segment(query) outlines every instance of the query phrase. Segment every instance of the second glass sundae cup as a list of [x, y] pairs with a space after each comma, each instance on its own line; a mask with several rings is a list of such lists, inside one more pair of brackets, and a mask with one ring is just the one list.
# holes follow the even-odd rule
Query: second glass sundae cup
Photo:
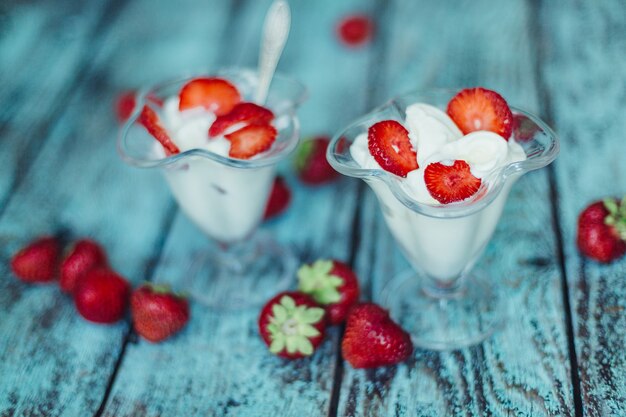
[[487, 245], [497, 225], [512, 186], [523, 174], [546, 166], [556, 158], [559, 148], [558, 139], [552, 130], [537, 117], [525, 111], [511, 107], [514, 117], [524, 119], [524, 134], [515, 126], [510, 140], [516, 140], [522, 147], [526, 155], [526, 160], [511, 163], [492, 174], [475, 195], [464, 201], [445, 205], [435, 205], [420, 203], [410, 196], [400, 184], [396, 175], [380, 169], [364, 169], [352, 158], [350, 147], [357, 137], [367, 132], [369, 127], [377, 122], [392, 119], [404, 124], [408, 105], [415, 103], [426, 103], [445, 110], [447, 104], [458, 90], [436, 90], [411, 93], [398, 97], [352, 124], [334, 137], [327, 151], [327, 158], [335, 169], [345, 175], [363, 179], [375, 192], [388, 227], [413, 269], [390, 280], [381, 294], [375, 294], [374, 298], [379, 300], [412, 336], [417, 346], [437, 350], [454, 349], [479, 343], [494, 332], [500, 323], [497, 298], [489, 285], [490, 280], [472, 269]]
[[[202, 254], [190, 254], [189, 269], [185, 277], [186, 291], [195, 299], [210, 306], [222, 309], [235, 309], [258, 305], [273, 294], [288, 287], [292, 279], [296, 265], [295, 259], [289, 249], [278, 244], [269, 237], [255, 233], [262, 220], [275, 175], [276, 166], [296, 149], [299, 139], [299, 127], [296, 110], [306, 97], [306, 90], [299, 82], [277, 74], [273, 79], [265, 105], [276, 115], [273, 123], [279, 133], [271, 149], [259, 156], [247, 160], [230, 158], [204, 149], [192, 149], [166, 157], [160, 145], [137, 121], [140, 109], [146, 104], [159, 113], [159, 103], [177, 94], [184, 85], [197, 76], [166, 82], [144, 91], [138, 101], [137, 110], [122, 129], [118, 143], [118, 150], [124, 161], [135, 167], [160, 169], [180, 208], [199, 229], [214, 241]], [[234, 68], [217, 71], [212, 74], [226, 79], [236, 85], [245, 101], [252, 101], [257, 83], [256, 70]]]

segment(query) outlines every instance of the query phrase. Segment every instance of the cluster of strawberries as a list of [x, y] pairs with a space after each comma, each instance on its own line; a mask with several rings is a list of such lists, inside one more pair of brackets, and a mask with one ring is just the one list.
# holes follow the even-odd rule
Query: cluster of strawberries
[[11, 260], [12, 271], [22, 281], [28, 283], [47, 283], [57, 281], [61, 290], [72, 297], [77, 310], [82, 317], [89, 321], [100, 324], [111, 324], [121, 320], [130, 304], [133, 324], [136, 332], [150, 342], [157, 342], [165, 339], [182, 329], [189, 319], [189, 307], [186, 299], [173, 293], [165, 286], [144, 284], [133, 290], [128, 281], [110, 267], [104, 249], [96, 242], [90, 239], [83, 239], [76, 241], [62, 258], [62, 245], [59, 239], [51, 236], [45, 236], [35, 240], [18, 251]]
[[323, 341], [327, 326], [346, 323], [342, 344], [342, 356], [355, 368], [371, 368], [396, 364], [408, 358], [413, 351], [413, 346], [409, 335], [401, 327], [391, 320], [387, 311], [374, 303], [358, 303], [360, 292], [357, 276], [347, 265], [336, 260], [319, 260], [309, 265], [303, 265], [298, 272], [298, 291], [280, 293], [267, 302], [261, 311], [258, 321], [260, 335], [269, 348], [270, 352], [286, 359], [296, 359], [311, 356]]

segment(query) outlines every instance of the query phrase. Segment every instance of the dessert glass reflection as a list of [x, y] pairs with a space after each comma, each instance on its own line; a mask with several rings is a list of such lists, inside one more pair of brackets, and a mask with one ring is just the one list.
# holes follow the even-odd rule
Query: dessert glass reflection
[[[122, 128], [118, 142], [118, 151], [124, 161], [135, 167], [158, 169], [163, 175], [178, 205], [190, 220], [215, 243], [199, 254], [193, 254], [185, 279], [185, 290], [195, 299], [209, 306], [224, 309], [237, 309], [259, 305], [273, 294], [288, 287], [294, 274], [296, 262], [291, 250], [278, 244], [268, 236], [255, 232], [262, 220], [274, 178], [277, 164], [292, 153], [299, 141], [299, 124], [296, 114], [297, 107], [306, 99], [306, 90], [301, 83], [277, 73], [273, 80], [264, 106], [274, 113], [273, 125], [278, 133], [270, 149], [249, 159], [237, 159], [228, 156], [228, 141], [222, 137], [215, 139], [206, 138], [206, 146], [195, 146], [193, 137], [206, 134], [214, 119], [180, 125], [171, 137], [182, 152], [171, 155], [138, 121], [142, 107], [147, 106], [159, 114], [167, 127], [180, 122], [172, 112], [172, 100], [187, 83], [200, 77], [191, 77], [165, 82], [142, 92], [134, 113]], [[245, 102], [253, 100], [257, 82], [256, 70], [234, 68], [217, 71], [211, 75], [227, 80], [236, 86]]]
[[383, 120], [394, 120], [410, 126], [406, 110], [416, 103], [425, 103], [443, 110], [458, 90], [434, 90], [406, 94], [393, 99], [336, 134], [327, 150], [327, 157], [331, 165], [342, 174], [363, 179], [373, 190], [379, 202], [386, 224], [413, 269], [390, 280], [381, 293], [375, 296], [412, 336], [416, 345], [426, 348], [440, 350], [452, 349], [477, 344], [492, 334], [501, 322], [497, 298], [487, 279], [472, 269], [480, 257], [494, 232], [512, 186], [523, 174], [546, 166], [556, 158], [559, 150], [558, 139], [552, 130], [535, 115], [511, 106], [514, 120], [524, 120], [523, 124], [514, 124], [510, 146], [526, 154], [503, 162], [498, 169], [485, 173], [479, 190], [468, 199], [448, 204], [429, 203], [416, 199], [415, 191], [408, 190], [396, 175], [368, 164], [364, 166], [355, 160], [351, 147], [355, 142], [362, 141], [371, 126]]

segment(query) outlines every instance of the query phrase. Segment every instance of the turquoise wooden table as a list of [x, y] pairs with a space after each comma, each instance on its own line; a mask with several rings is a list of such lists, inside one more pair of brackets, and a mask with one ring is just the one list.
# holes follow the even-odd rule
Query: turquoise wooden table
[[[115, 152], [117, 125], [111, 105], [118, 91], [221, 65], [255, 65], [260, 29], [269, 0], [92, 1], [2, 1], [0, 18], [0, 416], [578, 416], [626, 416], [626, 259], [604, 267], [579, 256], [574, 243], [577, 213], [593, 199], [626, 193], [626, 5], [623, 0], [565, 1], [292, 0], [293, 28], [279, 69], [301, 79], [310, 89], [310, 98], [300, 112], [303, 135], [330, 134], [393, 95], [419, 87], [482, 85], [498, 90], [513, 103], [539, 113], [562, 137], [562, 154], [552, 167], [528, 175], [514, 188], [495, 236], [481, 261], [505, 299], [506, 327], [480, 346], [445, 353], [419, 350], [403, 365], [369, 371], [353, 370], [340, 356], [341, 329], [332, 329], [329, 339], [312, 358], [288, 363], [269, 354], [256, 333], [256, 312], [218, 313], [193, 304], [191, 322], [180, 335], [156, 346], [139, 340], [126, 321], [112, 326], [96, 326], [83, 321], [55, 285], [27, 286], [12, 278], [7, 263], [16, 249], [38, 234], [64, 232], [77, 236], [91, 236], [104, 244], [116, 269], [135, 283], [152, 279], [176, 284], [183, 279], [189, 256], [207, 244], [205, 238], [179, 211], [158, 174], [125, 167]], [[358, 271], [366, 299], [376, 299], [385, 280], [408, 267], [382, 221], [374, 196], [360, 182], [346, 178], [322, 188], [305, 188], [285, 165], [284, 172], [295, 196], [288, 213], [264, 226], [285, 243], [293, 246], [304, 262], [327, 256], [346, 260]], [[347, 49], [337, 42], [333, 27], [342, 16], [358, 11], [372, 14], [378, 26], [374, 42], [361, 49]]]

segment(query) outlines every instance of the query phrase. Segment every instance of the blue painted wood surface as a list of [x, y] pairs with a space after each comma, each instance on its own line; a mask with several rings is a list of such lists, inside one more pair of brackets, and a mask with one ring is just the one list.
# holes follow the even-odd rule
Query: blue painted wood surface
[[[155, 346], [136, 338], [127, 322], [105, 327], [88, 324], [77, 316], [71, 302], [52, 285], [25, 286], [10, 276], [7, 260], [18, 247], [38, 234], [61, 232], [74, 236], [92, 236], [105, 244], [114, 266], [134, 283], [149, 279], [179, 284], [194, 252], [206, 247], [206, 239], [176, 208], [159, 175], [125, 167], [113, 150], [117, 127], [111, 107], [116, 92], [222, 64], [255, 66], [259, 32], [269, 0], [152, 2], [148, 0], [71, 2], [9, 2], [0, 5], [0, 247], [0, 416], [452, 416], [626, 416], [626, 307], [625, 260], [605, 267], [580, 258], [574, 244], [576, 214], [592, 199], [626, 192], [622, 165], [626, 74], [626, 6], [619, 0], [600, 2], [468, 1], [292, 0], [293, 30], [279, 69], [300, 78], [310, 89], [310, 98], [300, 113], [303, 135], [329, 134], [394, 94], [418, 87], [483, 84], [501, 91], [511, 102], [539, 112], [561, 133], [563, 152], [553, 169], [527, 175], [514, 188], [497, 231], [481, 262], [506, 300], [507, 326], [491, 340], [472, 348], [443, 353], [418, 350], [405, 364], [375, 371], [352, 370], [340, 357], [340, 328], [333, 329], [323, 347], [311, 359], [290, 363], [270, 356], [257, 336], [254, 311], [220, 314], [193, 304], [191, 322], [179, 336]], [[387, 279], [408, 266], [386, 229], [373, 195], [357, 181], [345, 178], [329, 186], [314, 189], [300, 184], [287, 163], [282, 168], [295, 194], [289, 212], [263, 227], [294, 249], [303, 261], [332, 256], [351, 262], [358, 271], [367, 299], [375, 299]], [[343, 14], [366, 11], [376, 18], [376, 42], [352, 51], [338, 44], [332, 31]]]

